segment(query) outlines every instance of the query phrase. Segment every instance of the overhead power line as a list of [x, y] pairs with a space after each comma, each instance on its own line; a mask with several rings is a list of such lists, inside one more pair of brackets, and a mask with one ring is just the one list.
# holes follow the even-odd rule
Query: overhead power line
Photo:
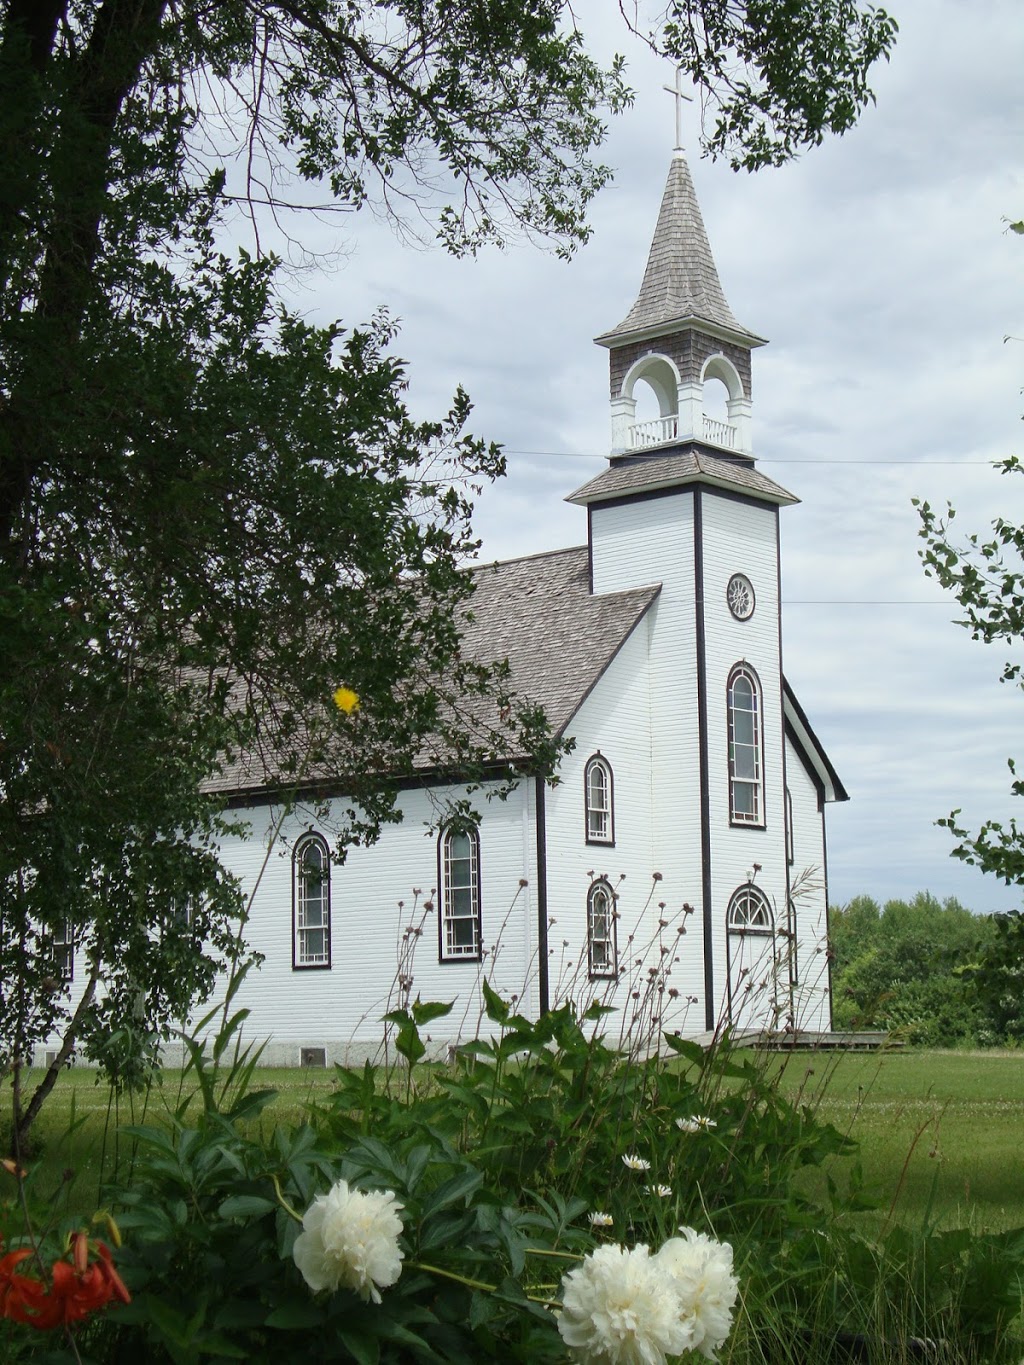
[[[756, 457], [756, 464], [829, 465], [882, 465], [927, 467], [934, 466], [948, 466], [965, 468], [992, 469], [997, 468], [1000, 461], [986, 460], [953, 460], [837, 459], [824, 458], [818, 459], [772, 457]], [[594, 459], [610, 459], [608, 452], [516, 450], [505, 447], [502, 452], [507, 456], [516, 456], [546, 458]], [[638, 455], [645, 452], [632, 452]]]

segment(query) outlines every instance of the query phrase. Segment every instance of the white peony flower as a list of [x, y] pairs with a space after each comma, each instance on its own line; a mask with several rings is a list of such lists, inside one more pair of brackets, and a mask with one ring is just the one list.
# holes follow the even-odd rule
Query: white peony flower
[[624, 1154], [621, 1159], [628, 1169], [637, 1172], [647, 1172], [650, 1168], [650, 1162], [635, 1154]]
[[613, 1220], [612, 1216], [603, 1212], [595, 1211], [588, 1215], [588, 1220], [591, 1226], [601, 1228], [613, 1226]]
[[690, 1228], [680, 1227], [681, 1236], [667, 1241], [654, 1258], [673, 1280], [678, 1309], [690, 1326], [693, 1347], [710, 1360], [715, 1360], [715, 1353], [727, 1338], [732, 1324], [732, 1310], [738, 1295], [738, 1281], [733, 1273], [732, 1248]]
[[403, 1227], [397, 1211], [402, 1208], [393, 1192], [364, 1192], [351, 1189], [345, 1180], [339, 1180], [326, 1195], [317, 1196], [303, 1218], [303, 1231], [296, 1239], [293, 1249], [295, 1263], [312, 1290], [337, 1290], [340, 1286], [354, 1291], [365, 1301], [381, 1302], [379, 1288], [392, 1286], [400, 1276], [403, 1253], [397, 1242]]
[[588, 1255], [580, 1266], [562, 1277], [563, 1308], [558, 1317], [558, 1329], [574, 1360], [584, 1365], [666, 1365], [666, 1356], [681, 1354], [693, 1345], [693, 1321], [680, 1314], [671, 1273], [642, 1244], [631, 1250], [615, 1245], [604, 1245]]

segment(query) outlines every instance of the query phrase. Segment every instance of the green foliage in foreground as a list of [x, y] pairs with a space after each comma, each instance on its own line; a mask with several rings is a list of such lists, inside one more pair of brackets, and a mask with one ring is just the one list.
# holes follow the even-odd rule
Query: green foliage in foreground
[[[531, 1023], [488, 992], [490, 1032], [446, 1063], [340, 1069], [301, 1123], [273, 1123], [272, 1092], [258, 1089], [257, 1055], [236, 1045], [242, 1014], [231, 1019], [210, 1057], [193, 1044], [185, 1089], [166, 1117], [121, 1130], [120, 1141], [131, 1145], [106, 1193], [126, 1239], [118, 1261], [135, 1301], [84, 1328], [78, 1342], [82, 1360], [107, 1365], [211, 1360], [404, 1362], [564, 1361], [555, 1317], [562, 1275], [601, 1241], [660, 1246], [682, 1223], [731, 1242], [743, 1295], [721, 1359], [733, 1365], [825, 1365], [836, 1343], [872, 1342], [870, 1358], [880, 1365], [911, 1360], [910, 1337], [942, 1338], [947, 1364], [1020, 1359], [1020, 1343], [1009, 1335], [1019, 1305], [1024, 1235], [889, 1224], [869, 1232], [863, 1181], [854, 1147], [778, 1060], [719, 1040], [709, 1051], [673, 1036], [663, 1057], [626, 1056], [602, 1042], [600, 1007], [581, 1018], [565, 1007]], [[300, 1214], [340, 1176], [362, 1190], [394, 1190], [402, 1207], [404, 1264], [400, 1278], [375, 1306], [346, 1290], [313, 1296], [290, 1258]], [[445, 1006], [417, 1004], [392, 1018], [395, 1039], [408, 1060], [421, 1056], [420, 1032]], [[1, 1358], [42, 1360], [41, 1342], [16, 1324], [2, 1324]], [[5, 1241], [17, 1242], [19, 1218], [7, 1207]], [[610, 1216], [611, 1227], [592, 1226], [590, 1213]]]

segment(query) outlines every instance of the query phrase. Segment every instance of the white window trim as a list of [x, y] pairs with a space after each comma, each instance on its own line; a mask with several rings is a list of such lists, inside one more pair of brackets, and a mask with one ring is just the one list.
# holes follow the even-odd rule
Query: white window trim
[[[762, 724], [763, 706], [762, 690], [757, 673], [747, 664], [741, 663], [734, 666], [729, 675], [727, 686], [727, 729], [729, 784], [729, 816], [731, 824], [759, 828], [765, 827], [764, 803], [763, 728]], [[736, 773], [734, 728], [734, 717], [736, 709], [733, 698], [735, 682], [742, 676], [751, 687], [754, 738], [752, 747], [754, 758], [754, 778], [740, 776]], [[752, 794], [753, 811], [738, 810], [737, 795], [741, 789]]]
[[47, 935], [48, 948], [56, 972], [62, 982], [71, 983], [74, 979], [75, 943], [74, 928], [70, 919], [64, 918], [60, 923], [60, 927]]
[[[764, 892], [750, 881], [736, 889], [730, 899], [727, 912], [727, 928], [733, 933], [773, 934], [775, 927], [770, 903]], [[750, 902], [754, 902], [757, 908], [753, 919], [749, 913]], [[744, 907], [745, 914], [740, 918], [740, 906]]]
[[[615, 841], [614, 822], [614, 781], [610, 762], [598, 751], [588, 760], [584, 770], [585, 843], [613, 846]], [[602, 807], [592, 800], [591, 775], [596, 769], [604, 775], [605, 803]]]
[[[450, 829], [443, 830], [439, 838], [438, 848], [440, 897], [439, 936], [439, 962], [480, 961], [482, 954], [482, 929], [480, 879], [480, 841], [477, 829]], [[462, 833], [468, 838], [470, 847], [468, 885], [453, 883], [452, 866], [452, 839]], [[470, 893], [470, 913], [466, 915], [455, 915], [454, 891], [467, 889]], [[454, 931], [455, 925], [469, 920], [473, 926], [473, 941], [471, 945], [458, 944]]]
[[[302, 836], [296, 845], [293, 857], [293, 915], [292, 934], [293, 970], [330, 969], [332, 944], [331, 863], [329, 846], [323, 836], [312, 832]], [[307, 848], [319, 847], [323, 858], [323, 892], [322, 903], [324, 907], [321, 924], [305, 924], [304, 859]], [[322, 955], [307, 952], [306, 943], [307, 934], [325, 932], [325, 949]]]
[[[587, 902], [587, 935], [589, 976], [593, 979], [615, 979], [618, 974], [616, 925], [615, 914], [616, 896], [609, 883], [603, 878], [592, 883], [588, 891]], [[606, 918], [606, 934], [599, 938], [594, 933], [595, 915], [595, 899], [602, 895], [607, 901]], [[605, 948], [605, 961], [601, 963], [596, 962], [595, 947], [600, 944]]]

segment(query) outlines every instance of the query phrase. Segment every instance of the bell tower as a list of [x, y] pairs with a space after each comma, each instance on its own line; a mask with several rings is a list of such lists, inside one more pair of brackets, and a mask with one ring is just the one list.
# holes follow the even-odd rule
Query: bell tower
[[[678, 147], [672, 160], [640, 292], [630, 312], [619, 325], [594, 339], [609, 350], [613, 459], [667, 447], [693, 445], [751, 460], [751, 351], [766, 341], [737, 322], [722, 291], [685, 155]], [[727, 393], [725, 421], [705, 412], [704, 392], [707, 380], [721, 380]], [[636, 385], [648, 383], [658, 402], [657, 418], [637, 422]]]

